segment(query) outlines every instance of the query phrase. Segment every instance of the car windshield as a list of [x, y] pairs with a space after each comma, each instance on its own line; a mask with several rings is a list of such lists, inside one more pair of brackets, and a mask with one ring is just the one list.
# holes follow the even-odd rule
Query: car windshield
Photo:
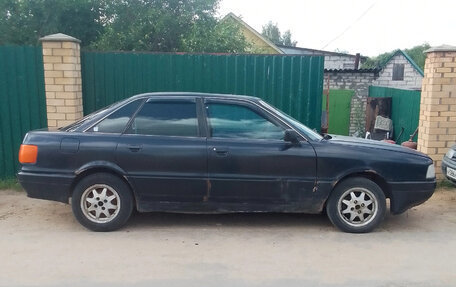
[[280, 110], [274, 107], [263, 101], [259, 102], [268, 109], [274, 111], [293, 124], [293, 126], [301, 132], [308, 136], [309, 138], [313, 140], [318, 141], [323, 139], [323, 137], [315, 131], [309, 128], [297, 120], [288, 115]]

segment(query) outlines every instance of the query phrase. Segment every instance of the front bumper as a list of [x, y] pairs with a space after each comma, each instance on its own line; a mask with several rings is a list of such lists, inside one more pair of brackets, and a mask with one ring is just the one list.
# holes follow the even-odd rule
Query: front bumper
[[404, 212], [408, 209], [423, 203], [431, 197], [435, 190], [436, 186], [436, 180], [431, 181], [415, 182], [400, 182], [390, 183], [391, 191], [391, 204], [390, 209], [391, 213], [395, 214], [399, 214]]
[[445, 156], [442, 161], [442, 172], [448, 180], [452, 181], [452, 182], [456, 183], [456, 180], [447, 176], [447, 167], [449, 167], [453, 169], [456, 169], [456, 161], [452, 160]]
[[20, 171], [17, 176], [19, 182], [26, 192], [29, 197], [33, 198], [57, 201], [65, 203], [68, 203], [69, 197], [70, 197], [71, 185], [74, 179], [74, 175], [48, 174], [30, 173], [28, 172]]

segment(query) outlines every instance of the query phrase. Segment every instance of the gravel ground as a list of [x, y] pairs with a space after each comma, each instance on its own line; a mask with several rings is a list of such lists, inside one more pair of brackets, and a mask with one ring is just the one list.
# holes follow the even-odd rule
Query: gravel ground
[[204, 286], [430, 286], [456, 286], [456, 189], [439, 189], [429, 201], [398, 216], [388, 215], [379, 229], [369, 234], [349, 234], [340, 232], [333, 227], [325, 215], [277, 214], [190, 215], [155, 213], [134, 215], [125, 228], [117, 232], [101, 233], [90, 232], [78, 224], [72, 215], [70, 206], [60, 203], [27, 198], [24, 192], [0, 190], [0, 286]]

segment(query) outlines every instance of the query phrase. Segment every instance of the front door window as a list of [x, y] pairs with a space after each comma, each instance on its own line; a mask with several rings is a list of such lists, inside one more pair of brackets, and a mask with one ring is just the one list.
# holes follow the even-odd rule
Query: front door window
[[284, 129], [276, 124], [268, 120], [253, 110], [245, 106], [237, 105], [233, 104], [209, 103], [206, 108], [207, 110], [210, 136], [214, 138], [231, 138], [252, 139], [275, 140], [279, 140], [283, 138], [284, 133]]

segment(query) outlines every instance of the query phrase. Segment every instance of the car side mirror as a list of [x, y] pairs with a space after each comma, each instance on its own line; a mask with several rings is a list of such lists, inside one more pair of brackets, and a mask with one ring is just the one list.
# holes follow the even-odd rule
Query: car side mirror
[[299, 135], [296, 131], [290, 129], [286, 129], [284, 133], [284, 141], [289, 142], [293, 144], [299, 144], [299, 140], [300, 136]]

